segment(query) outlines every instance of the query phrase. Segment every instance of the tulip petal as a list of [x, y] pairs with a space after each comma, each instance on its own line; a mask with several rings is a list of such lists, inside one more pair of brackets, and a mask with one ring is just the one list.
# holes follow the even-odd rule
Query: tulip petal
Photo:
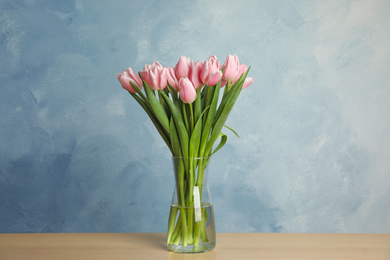
[[180, 79], [180, 78], [184, 78], [188, 77], [190, 64], [191, 63], [190, 59], [184, 56], [181, 56], [178, 62], [175, 67], [176, 76]]
[[242, 89], [246, 88], [252, 84], [255, 80], [255, 78], [249, 77], [247, 77], [244, 82]]
[[224, 67], [225, 69], [223, 75], [223, 79], [230, 83], [231, 83], [236, 79], [238, 74], [239, 74], [240, 66], [239, 59], [237, 55], [228, 55], [228, 56], [225, 62]]
[[185, 103], [192, 103], [196, 98], [196, 91], [193, 85], [189, 79], [187, 78], [181, 78], [179, 82], [180, 89], [179, 92], [180, 99]]
[[217, 72], [213, 74], [210, 74], [209, 77], [207, 84], [209, 86], [213, 86], [215, 85], [221, 80], [222, 76], [222, 72], [220, 71]]

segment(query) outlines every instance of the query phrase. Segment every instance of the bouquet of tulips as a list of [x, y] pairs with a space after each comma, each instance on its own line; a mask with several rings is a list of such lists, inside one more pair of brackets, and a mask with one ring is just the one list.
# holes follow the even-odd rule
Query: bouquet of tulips
[[[214, 55], [204, 62], [199, 61], [194, 62], [187, 57], [181, 56], [175, 67], [163, 67], [157, 60], [151, 65], [147, 65], [137, 74], [130, 68], [126, 69], [116, 76], [121, 84], [144, 109], [170, 150], [173, 157], [183, 158], [177, 162], [175, 175], [177, 184], [177, 195], [180, 208], [181, 220], [175, 226], [176, 212], [170, 212], [175, 218], [169, 220], [168, 233], [168, 243], [181, 243], [185, 247], [188, 243], [199, 244], [202, 234], [196, 227], [199, 223], [195, 222], [193, 216], [186, 209], [190, 210], [194, 203], [193, 191], [195, 186], [199, 187], [200, 197], [202, 193], [203, 172], [208, 163], [208, 158], [222, 147], [227, 142], [227, 136], [221, 132], [224, 126], [234, 132], [234, 130], [224, 125], [242, 89], [253, 83], [254, 79], [247, 76], [249, 70], [245, 64], [240, 64], [238, 55], [229, 55], [222, 66]], [[213, 149], [216, 140], [220, 140], [218, 145]], [[195, 160], [193, 158], [206, 158], [203, 160]], [[204, 236], [202, 240], [208, 240]]]

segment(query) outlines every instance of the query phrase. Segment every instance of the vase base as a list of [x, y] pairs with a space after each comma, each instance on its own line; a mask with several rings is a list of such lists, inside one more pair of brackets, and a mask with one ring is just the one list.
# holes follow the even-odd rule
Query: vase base
[[210, 251], [215, 248], [216, 243], [215, 242], [213, 243], [202, 243], [201, 245], [197, 246], [193, 245], [189, 245], [185, 246], [185, 247], [180, 244], [179, 245], [171, 244], [168, 245], [169, 250], [170, 250], [177, 253], [202, 253]]

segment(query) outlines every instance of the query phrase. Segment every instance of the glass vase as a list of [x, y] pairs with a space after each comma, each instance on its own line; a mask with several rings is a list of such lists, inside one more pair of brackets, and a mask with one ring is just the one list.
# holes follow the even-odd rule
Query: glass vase
[[208, 174], [210, 157], [198, 158], [194, 158], [172, 157], [175, 180], [175, 186], [170, 211], [168, 224], [167, 243], [168, 248], [172, 251], [180, 253], [197, 253], [206, 252], [211, 250], [216, 246], [215, 224], [213, 208], [208, 183]]

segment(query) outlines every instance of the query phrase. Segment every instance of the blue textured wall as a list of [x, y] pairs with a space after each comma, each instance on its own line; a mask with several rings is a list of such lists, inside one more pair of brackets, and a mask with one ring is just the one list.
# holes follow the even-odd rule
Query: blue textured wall
[[250, 73], [257, 81], [243, 92], [227, 123], [241, 135], [240, 140], [228, 132], [228, 143], [213, 159], [210, 180], [218, 232], [390, 232], [390, 29], [390, 2], [386, 0], [368, 1], [184, 1], [180, 1], [0, 0], [0, 232], [165, 232], [173, 185], [173, 178], [169, 151], [144, 112], [118, 83], [115, 74], [130, 66], [139, 71], [145, 64], [158, 60], [164, 65], [175, 65], [182, 54], [194, 60], [204, 60], [214, 53], [222, 62], [228, 54], [237, 54], [242, 62], [253, 66]]

